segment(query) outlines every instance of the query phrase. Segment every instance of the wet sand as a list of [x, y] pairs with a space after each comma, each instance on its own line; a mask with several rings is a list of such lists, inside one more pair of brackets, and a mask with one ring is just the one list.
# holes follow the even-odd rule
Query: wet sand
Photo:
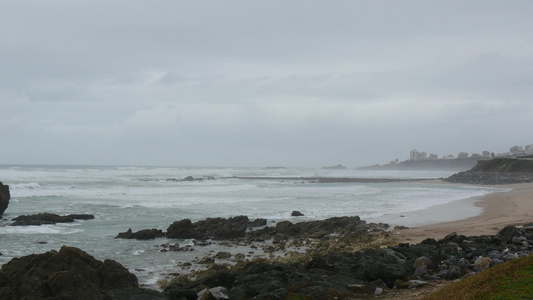
[[506, 188], [510, 188], [510, 191], [490, 194], [477, 199], [476, 205], [482, 208], [482, 213], [478, 216], [455, 221], [417, 227], [413, 227], [409, 229], [393, 231], [393, 234], [400, 239], [400, 242], [414, 243], [418, 243], [427, 238], [442, 239], [448, 234], [454, 232], [468, 236], [491, 235], [496, 234], [507, 225], [522, 225], [528, 223], [533, 223], [533, 183], [525, 183], [521, 184], [499, 185], [490, 187]]

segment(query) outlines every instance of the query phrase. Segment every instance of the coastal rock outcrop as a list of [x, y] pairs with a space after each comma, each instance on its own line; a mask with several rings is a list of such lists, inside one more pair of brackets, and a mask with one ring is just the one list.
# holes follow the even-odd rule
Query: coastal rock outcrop
[[491, 160], [481, 160], [471, 169], [467, 171], [457, 173], [445, 179], [445, 181], [455, 183], [478, 184], [492, 185], [501, 184], [505, 184], [528, 183], [533, 182], [533, 159], [507, 158], [496, 158]]
[[[197, 290], [222, 286], [227, 289], [229, 299], [284, 299], [305, 296], [311, 299], [345, 299], [356, 298], [363, 294], [371, 294], [377, 290], [384, 292], [387, 288], [404, 289], [422, 286], [433, 280], [452, 280], [469, 276], [491, 266], [516, 258], [533, 254], [533, 234], [526, 228], [507, 226], [494, 236], [466, 236], [452, 233], [440, 240], [428, 239], [416, 245], [403, 244], [386, 248], [354, 252], [333, 251], [327, 254], [317, 254], [309, 258], [308, 262], [267, 263], [263, 261], [248, 263], [240, 268], [230, 269], [216, 265], [202, 274], [198, 274], [195, 280], [177, 280], [168, 284], [163, 293], [169, 295], [184, 295]], [[334, 224], [343, 224], [344, 220], [335, 220]]]
[[490, 185], [507, 184], [528, 183], [533, 182], [533, 172], [485, 172], [469, 171], [465, 171], [453, 175], [445, 179], [446, 182], [455, 183], [475, 184]]
[[379, 228], [382, 230], [386, 228], [387, 224], [368, 224], [357, 216], [349, 217], [335, 217], [324, 220], [316, 221], [310, 221], [295, 223], [288, 221], [282, 221], [277, 223], [275, 227], [268, 226], [262, 229], [248, 232], [246, 237], [251, 240], [264, 240], [274, 236], [277, 236], [281, 238], [321, 238], [331, 234], [345, 235], [346, 234], [365, 234], [374, 227]]
[[[365, 234], [369, 232], [376, 232], [388, 229], [388, 224], [368, 224], [357, 216], [349, 217], [335, 217], [324, 220], [316, 221], [308, 221], [296, 223], [285, 221], [278, 222], [275, 226], [267, 226], [267, 220], [259, 218], [251, 222], [247, 216], [237, 216], [229, 218], [209, 218], [202, 220], [193, 223], [190, 219], [185, 219], [176, 221], [170, 225], [165, 233], [157, 229], [146, 229], [136, 232], [130, 230], [118, 234], [115, 238], [136, 239], [152, 239], [158, 237], [163, 237], [181, 239], [189, 239], [204, 240], [208, 239], [219, 240], [245, 239], [251, 241], [260, 241], [272, 239], [274, 236], [280, 239], [297, 238], [321, 238], [333, 234], [343, 235], [348, 234], [352, 235]], [[260, 229], [248, 230], [262, 226], [266, 226]]]
[[25, 226], [32, 225], [37, 226], [46, 224], [67, 223], [73, 222], [76, 220], [85, 220], [94, 219], [94, 215], [86, 214], [73, 214], [62, 216], [56, 214], [48, 213], [39, 213], [41, 214], [27, 215], [23, 215], [13, 218], [14, 223], [10, 224], [13, 226]]
[[266, 224], [266, 220], [260, 219], [251, 222], [247, 216], [237, 216], [226, 219], [224, 218], [210, 218], [192, 223], [190, 219], [185, 219], [175, 222], [168, 227], [166, 235], [169, 238], [175, 238], [186, 239], [191, 238], [203, 240], [204, 239], [212, 239], [219, 240], [240, 238], [244, 237], [248, 227], [261, 226], [257, 224]]
[[64, 246], [58, 251], [52, 251], [41, 254], [34, 254], [14, 259], [3, 265], [0, 271], [0, 299], [85, 299], [98, 300], [104, 292], [116, 289], [139, 288], [137, 277], [116, 261], [112, 260], [99, 261], [85, 252], [77, 248]]
[[10, 194], [9, 187], [8, 185], [4, 185], [1, 181], [0, 183], [0, 216], [4, 213], [8, 206], [10, 198]]

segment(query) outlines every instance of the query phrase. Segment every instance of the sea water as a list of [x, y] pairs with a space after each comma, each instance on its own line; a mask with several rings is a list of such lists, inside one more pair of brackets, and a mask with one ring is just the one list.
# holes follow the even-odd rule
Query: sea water
[[[10, 186], [11, 199], [0, 225], [0, 265], [16, 257], [59, 249], [64, 245], [78, 247], [100, 260], [113, 259], [124, 265], [139, 277], [140, 283], [150, 285], [167, 274], [174, 272], [180, 262], [220, 249], [215, 247], [187, 252], [161, 252], [159, 245], [169, 242], [192, 246], [192, 240], [173, 240], [161, 239], [146, 241], [115, 239], [116, 235], [130, 228], [134, 231], [152, 228], [164, 230], [175, 221], [187, 218], [196, 221], [211, 217], [229, 217], [246, 214], [250, 219], [265, 218], [271, 223], [283, 220], [295, 222], [342, 216], [360, 216], [363, 220], [387, 222], [396, 225], [423, 225], [430, 222], [449, 221], [476, 215], [482, 211], [469, 199], [504, 190], [490, 187], [441, 184], [422, 181], [377, 183], [345, 182], [322, 183], [307, 178], [329, 177], [342, 178], [400, 178], [404, 179], [439, 178], [450, 176], [453, 172], [437, 171], [363, 171], [355, 169], [336, 170], [317, 168], [225, 168], [147, 167], [73, 166], [0, 166], [0, 181]], [[53, 225], [31, 226], [9, 226], [13, 217], [46, 212], [62, 215], [73, 214], [92, 214], [96, 219]], [[449, 209], [437, 218], [417, 218], [417, 212], [459, 202], [456, 209]], [[290, 217], [293, 209], [302, 212], [304, 217]], [[197, 181], [181, 181], [190, 175]]]

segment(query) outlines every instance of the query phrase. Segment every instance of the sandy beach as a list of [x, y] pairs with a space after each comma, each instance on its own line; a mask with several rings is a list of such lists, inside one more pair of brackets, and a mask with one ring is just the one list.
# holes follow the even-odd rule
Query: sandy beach
[[533, 222], [533, 183], [525, 183], [521, 184], [499, 185], [491, 187], [511, 188], [509, 192], [500, 192], [487, 195], [477, 199], [476, 205], [482, 208], [482, 213], [478, 216], [468, 218], [461, 220], [411, 228], [403, 230], [396, 230], [392, 233], [399, 238], [401, 242], [414, 243], [418, 243], [427, 238], [441, 239], [450, 233], [455, 232], [467, 236], [494, 235], [507, 225], [521, 225]]

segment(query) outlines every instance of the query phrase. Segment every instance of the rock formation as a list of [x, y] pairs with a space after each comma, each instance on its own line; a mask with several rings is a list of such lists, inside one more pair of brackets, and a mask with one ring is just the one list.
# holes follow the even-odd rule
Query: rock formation
[[162, 232], [162, 230], [156, 229], [146, 229], [135, 232], [132, 232], [131, 227], [128, 231], [121, 233], [118, 234], [115, 238], [133, 239], [142, 240], [148, 240], [163, 237], [165, 237], [165, 233]]
[[4, 185], [1, 181], [0, 183], [0, 216], [4, 213], [8, 206], [10, 198], [10, 194], [9, 187], [8, 185]]
[[0, 268], [0, 299], [89, 299], [93, 300], [101, 299], [102, 294], [108, 291], [118, 289], [135, 289], [139, 288], [137, 277], [116, 261], [112, 260], [99, 261], [85, 252], [77, 248], [63, 246], [59, 252], [53, 251], [42, 254], [35, 254], [13, 259]]
[[168, 227], [166, 236], [169, 238], [178, 238], [185, 239], [192, 238], [201, 240], [210, 238], [212, 239], [219, 240], [241, 238], [245, 236], [247, 228], [266, 224], [266, 220], [261, 219], [250, 222], [247, 216], [237, 216], [226, 219], [224, 218], [209, 218], [193, 223], [188, 219], [177, 221], [172, 224]]
[[480, 160], [476, 166], [469, 170], [455, 174], [445, 179], [445, 181], [455, 183], [478, 184], [492, 185], [501, 184], [505, 184], [526, 183], [533, 182], [533, 160], [529, 159], [498, 158], [490, 160]]
[[304, 214], [299, 211], [292, 211], [291, 216], [304, 216]]
[[39, 213], [41, 214], [27, 215], [22, 215], [17, 217], [12, 220], [15, 221], [11, 226], [18, 226], [37, 225], [62, 223], [66, 223], [73, 222], [77, 219], [87, 220], [90, 219], [94, 219], [94, 215], [84, 214], [73, 214], [62, 216], [56, 214], [46, 213]]
[[533, 225], [529, 225], [522, 228], [511, 226], [506, 227], [494, 236], [466, 236], [452, 233], [440, 240], [428, 239], [417, 245], [402, 244], [393, 247], [355, 252], [334, 251], [330, 253], [314, 255], [307, 262], [299, 263], [294, 262], [282, 263], [251, 262], [238, 269], [231, 269], [218, 265], [197, 276], [195, 280], [177, 280], [170, 283], [162, 292], [171, 298], [182, 299], [200, 289], [223, 287], [227, 289], [229, 299], [295, 299], [299, 298], [312, 299], [347, 299], [360, 298], [362, 294], [369, 294], [389, 288], [402, 289], [412, 288], [423, 285], [432, 280], [452, 280], [469, 276], [491, 266], [522, 256], [532, 255], [533, 251], [533, 235], [531, 229]]

